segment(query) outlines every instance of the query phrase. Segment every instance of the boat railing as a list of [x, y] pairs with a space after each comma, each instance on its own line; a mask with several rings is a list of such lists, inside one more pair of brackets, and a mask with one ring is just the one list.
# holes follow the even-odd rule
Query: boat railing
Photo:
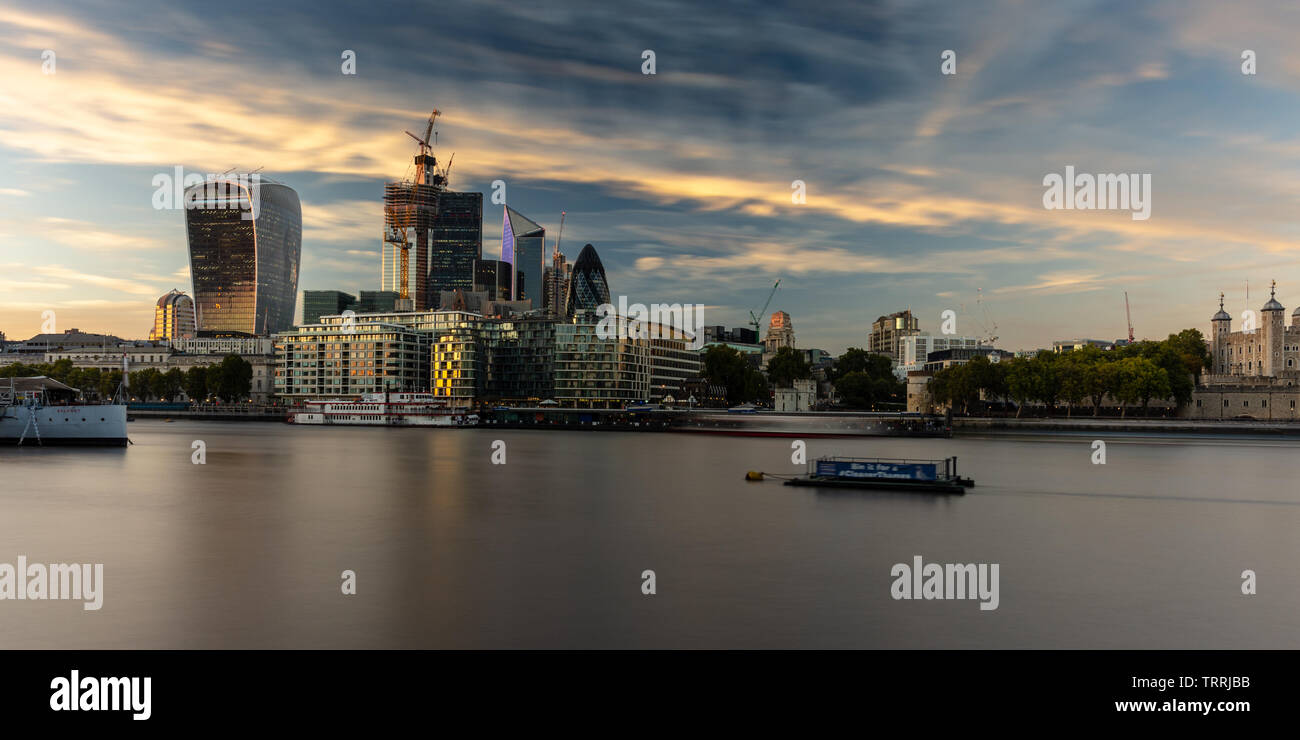
[[840, 462], [874, 464], [903, 465], [935, 465], [935, 476], [942, 480], [957, 479], [957, 456], [939, 459], [889, 458], [873, 457], [838, 456], [824, 456], [809, 462], [809, 474], [815, 473], [818, 462]]
[[845, 456], [824, 456], [816, 459], [826, 461], [863, 462], [882, 463], [905, 464], [918, 464], [943, 463], [949, 460], [956, 460], [955, 456], [951, 458], [931, 459], [899, 458], [865, 457]]

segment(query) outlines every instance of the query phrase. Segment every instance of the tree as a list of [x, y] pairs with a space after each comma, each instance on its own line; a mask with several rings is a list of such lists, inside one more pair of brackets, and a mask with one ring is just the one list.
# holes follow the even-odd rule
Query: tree
[[209, 366], [208, 371], [208, 385], [209, 391], [214, 391], [218, 397], [227, 402], [234, 402], [247, 398], [251, 389], [252, 365], [237, 354], [229, 354], [217, 365]]
[[97, 390], [101, 398], [113, 398], [122, 381], [122, 370], [110, 370], [108, 371], [101, 371]]
[[147, 368], [142, 370], [130, 373], [130, 389], [132, 394], [147, 402], [151, 397], [155, 395], [153, 391], [154, 379], [161, 374], [154, 368]]
[[195, 366], [185, 372], [183, 383], [184, 392], [191, 402], [198, 403], [204, 402], [208, 396], [206, 368]]
[[729, 403], [736, 404], [768, 397], [767, 384], [761, 373], [754, 369], [747, 358], [736, 350], [725, 345], [714, 345], [705, 352], [703, 360], [703, 372], [706, 378], [712, 382], [725, 386]]
[[[851, 407], [868, 408], [883, 402], [905, 401], [906, 385], [895, 378], [892, 360], [883, 355], [873, 354], [859, 348], [850, 348], [837, 359], [828, 374], [843, 402]], [[864, 380], [854, 374], [862, 374], [870, 384], [869, 393], [865, 391]], [[855, 376], [849, 382], [848, 393], [840, 385], [851, 376]]]
[[794, 380], [811, 378], [811, 367], [804, 358], [803, 354], [792, 348], [782, 346], [769, 361], [767, 369], [768, 379], [773, 387], [791, 387]]
[[1092, 370], [1087, 359], [1081, 353], [1071, 352], [1063, 355], [1057, 364], [1061, 397], [1067, 403], [1067, 417], [1072, 416], [1072, 411], [1075, 405], [1081, 403], [1089, 394], [1088, 377]]
[[872, 379], [892, 375], [893, 364], [888, 356], [871, 353], [864, 349], [851, 347], [836, 359], [828, 374], [828, 379], [835, 384], [839, 378], [852, 372], [866, 372]]
[[836, 383], [836, 388], [840, 396], [841, 402], [847, 407], [857, 409], [867, 409], [871, 408], [876, 399], [877, 386], [875, 381], [868, 373], [861, 371], [853, 371], [842, 376]]
[[1031, 399], [1038, 398], [1037, 381], [1031, 361], [1025, 358], [1015, 358], [1009, 361], [1006, 374], [1008, 393], [1017, 404], [1016, 418], [1020, 418], [1024, 407]]
[[184, 375], [179, 368], [171, 368], [165, 373], [161, 373], [157, 376], [157, 380], [154, 389], [155, 394], [167, 402], [172, 402], [181, 391], [184, 381]]
[[1212, 367], [1212, 358], [1206, 345], [1204, 337], [1199, 330], [1194, 328], [1184, 330], [1176, 334], [1171, 334], [1166, 342], [1170, 347], [1181, 359], [1187, 371], [1193, 375], [1195, 383], [1199, 384], [1201, 374], [1206, 366]]

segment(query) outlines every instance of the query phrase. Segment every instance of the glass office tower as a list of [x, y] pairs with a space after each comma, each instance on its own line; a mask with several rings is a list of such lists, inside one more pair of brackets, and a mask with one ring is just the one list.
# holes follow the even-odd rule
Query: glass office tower
[[598, 305], [610, 303], [610, 293], [604, 269], [593, 245], [585, 244], [573, 266], [566, 302], [565, 316], [572, 319], [578, 311], [594, 311]]
[[312, 291], [303, 291], [303, 310], [302, 325], [317, 324], [321, 316], [338, 315], [346, 310], [355, 309], [357, 298], [348, 293], [335, 290], [326, 290]]
[[535, 310], [543, 308], [542, 256], [544, 249], [545, 229], [508, 206], [504, 210], [501, 260], [515, 265], [516, 280], [512, 293], [514, 301], [528, 301]]
[[301, 249], [301, 206], [295, 190], [264, 178], [250, 183], [248, 176], [195, 185], [186, 189], [186, 227], [199, 335], [228, 334], [263, 335], [290, 330], [293, 326]]
[[443, 191], [438, 194], [438, 211], [430, 230], [428, 280], [430, 303], [435, 304], [441, 291], [471, 290], [474, 279], [474, 262], [482, 256], [482, 193]]

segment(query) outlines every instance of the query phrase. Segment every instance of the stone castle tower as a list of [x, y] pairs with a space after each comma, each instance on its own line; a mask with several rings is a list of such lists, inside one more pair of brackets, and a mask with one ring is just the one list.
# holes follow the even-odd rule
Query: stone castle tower
[[1220, 310], [1212, 317], [1211, 340], [1211, 374], [1226, 374], [1228, 370], [1226, 355], [1227, 340], [1231, 330], [1231, 315], [1224, 310], [1224, 294], [1220, 293]]
[[1263, 349], [1258, 365], [1259, 375], [1276, 377], [1283, 368], [1283, 347], [1285, 335], [1284, 315], [1286, 310], [1275, 298], [1275, 281], [1272, 282], [1270, 293], [1270, 299], [1261, 310], [1261, 326], [1263, 337]]

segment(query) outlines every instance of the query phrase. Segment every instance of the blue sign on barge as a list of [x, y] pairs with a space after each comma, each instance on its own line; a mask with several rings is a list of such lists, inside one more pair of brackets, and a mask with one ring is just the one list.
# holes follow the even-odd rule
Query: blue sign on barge
[[845, 457], [823, 457], [811, 462], [808, 476], [797, 477], [786, 481], [786, 485], [897, 490], [936, 493], [965, 494], [965, 489], [974, 486], [973, 480], [957, 475], [957, 457], [935, 460], [923, 460]]

